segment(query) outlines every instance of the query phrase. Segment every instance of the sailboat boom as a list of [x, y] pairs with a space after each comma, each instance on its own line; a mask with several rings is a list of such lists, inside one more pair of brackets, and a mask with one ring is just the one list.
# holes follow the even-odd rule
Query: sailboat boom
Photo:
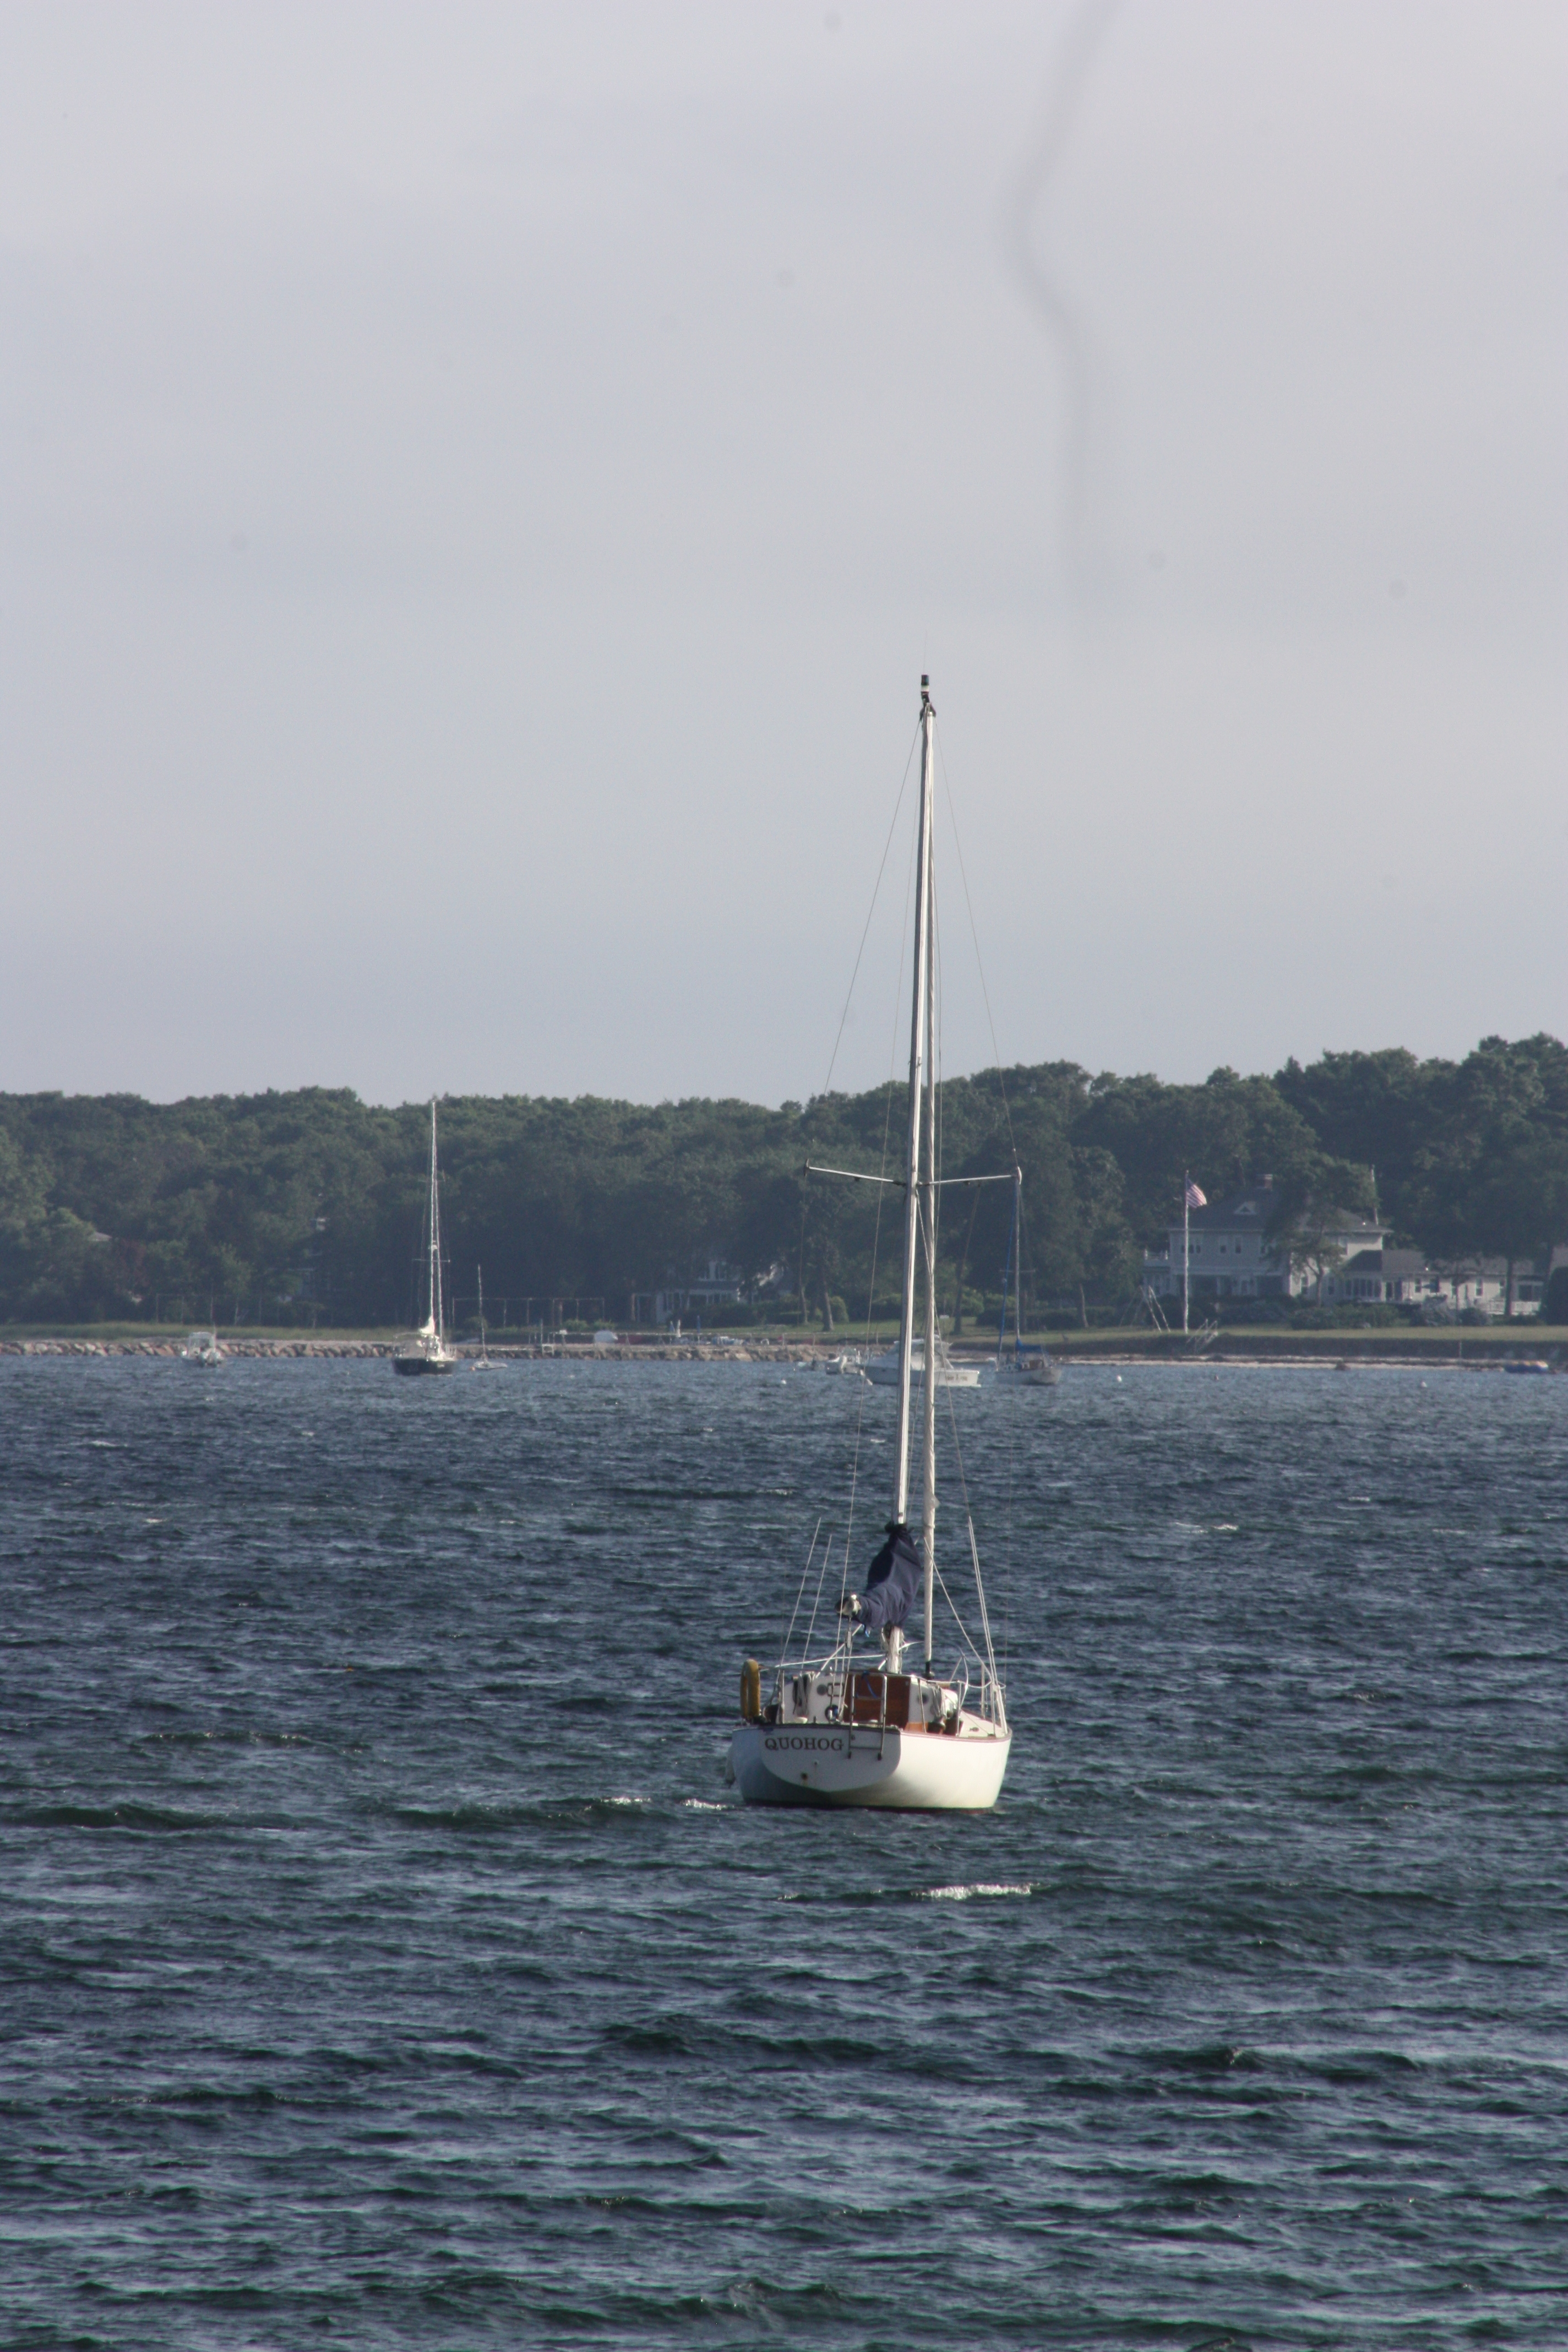
[[850, 1171], [806, 1162], [804, 1172], [810, 1174], [820, 1174], [868, 1183], [901, 1189], [905, 1180], [863, 1171]]

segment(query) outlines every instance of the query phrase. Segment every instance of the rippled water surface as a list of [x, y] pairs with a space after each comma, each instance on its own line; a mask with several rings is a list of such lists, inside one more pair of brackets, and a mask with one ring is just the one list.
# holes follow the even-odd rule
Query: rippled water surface
[[801, 2346], [1560, 2347], [1568, 2341], [1568, 1381], [1385, 1371], [1075, 1370], [1058, 1392], [953, 1399], [1017, 1733], [1001, 1807], [982, 1819], [743, 1811], [722, 1780], [741, 1656], [777, 1648], [819, 1512], [841, 1528], [858, 1418], [864, 1559], [886, 1507], [892, 1401], [851, 1381], [757, 1366], [533, 1366], [404, 1384], [380, 1364], [33, 1361], [0, 1365], [0, 2316], [16, 2346]]

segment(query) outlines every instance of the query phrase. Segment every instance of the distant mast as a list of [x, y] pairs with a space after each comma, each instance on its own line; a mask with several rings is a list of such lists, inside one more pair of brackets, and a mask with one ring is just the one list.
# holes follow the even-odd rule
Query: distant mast
[[429, 1216], [429, 1272], [428, 1276], [429, 1318], [425, 1330], [437, 1341], [441, 1341], [443, 1327], [443, 1304], [441, 1292], [438, 1180], [437, 1152], [437, 1099], [433, 1097], [431, 1103]]
[[427, 1209], [428, 1256], [427, 1275], [428, 1315], [409, 1346], [397, 1348], [393, 1356], [393, 1370], [405, 1375], [451, 1372], [457, 1364], [456, 1353], [445, 1344], [442, 1282], [437, 1126], [437, 1102], [433, 1097], [430, 1106], [430, 1142], [429, 1192]]

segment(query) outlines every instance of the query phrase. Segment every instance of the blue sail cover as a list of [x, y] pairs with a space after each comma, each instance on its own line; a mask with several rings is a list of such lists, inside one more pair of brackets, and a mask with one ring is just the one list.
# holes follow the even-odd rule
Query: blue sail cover
[[859, 1622], [871, 1633], [903, 1626], [921, 1583], [921, 1567], [915, 1541], [906, 1527], [889, 1522], [886, 1540], [869, 1568]]

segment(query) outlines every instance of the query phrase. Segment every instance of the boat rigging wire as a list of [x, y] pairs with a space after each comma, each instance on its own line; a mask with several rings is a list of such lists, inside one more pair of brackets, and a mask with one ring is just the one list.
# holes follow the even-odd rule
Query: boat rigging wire
[[[978, 1600], [985, 1637], [987, 1660], [994, 1680], [997, 1680], [994, 1656], [973, 1528], [973, 1509], [967, 1486], [967, 1479], [952, 1394], [949, 1391], [947, 1400], [951, 1434], [969, 1532], [971, 1550]], [[948, 1594], [949, 1603], [956, 1620], [959, 1613]]]
[[822, 1525], [822, 1517], [819, 1514], [813, 1536], [792, 1615], [781, 1652], [781, 1657], [787, 1660], [799, 1608]]
[[994, 1685], [997, 1683], [996, 1663], [991, 1633], [988, 1612], [980, 1569], [977, 1545], [972, 1515], [965, 1514], [979, 1608], [985, 1643], [986, 1659]]
[[[835, 1043], [820, 1099], [830, 1094], [833, 1076], [858, 978], [904, 798], [921, 730], [917, 722], [891, 818], [837, 1029]], [[807, 1197], [803, 1191], [799, 1255], [798, 1294], [801, 1301], [804, 1325], [805, 1296], [805, 1248], [807, 1216]], [[805, 1173], [815, 1172], [808, 1160]], [[823, 1171], [819, 1172], [846, 1173], [850, 1171]], [[900, 985], [902, 964], [902, 948], [900, 944]]]
[[979, 1645], [973, 1641], [946, 1585], [939, 1566], [933, 1564], [933, 1575], [951, 1612], [963, 1642], [977, 1661], [981, 1654]]
[[815, 1628], [821, 1595], [822, 1585], [825, 1579], [831, 1550], [831, 1535], [824, 1547], [821, 1566], [805, 1645], [806, 1654], [810, 1654], [814, 1649]]
[[956, 809], [947, 772], [940, 731], [935, 730], [937, 758], [948, 806], [952, 835], [990, 1033], [1000, 1094], [1010, 1144], [1015, 1160], [1018, 1158], [999, 1049], [967, 878], [957, 823]]
[[822, 1092], [825, 1097], [830, 1090], [833, 1075], [881, 885], [920, 736], [920, 726], [917, 722], [871, 898], [840, 1019], [826, 1077]]
[[[914, 876], [918, 825], [911, 842], [906, 878], [906, 901], [904, 920], [900, 932], [900, 956], [889, 1056], [889, 1073], [885, 1089], [885, 1112], [880, 1171], [885, 1180], [890, 1134], [890, 1118], [896, 1076], [905, 944], [910, 929], [909, 919]], [[855, 1510], [858, 1493], [858, 1463], [862, 1439], [867, 1384], [862, 1379], [858, 1408], [848, 1517], [844, 1545], [840, 1600], [848, 1589]], [[869, 1279], [867, 1297], [866, 1347], [870, 1348], [883, 1193], [878, 1190]], [[898, 802], [900, 806], [913, 757], [912, 745]], [[897, 824], [898, 807], [893, 817]]]

